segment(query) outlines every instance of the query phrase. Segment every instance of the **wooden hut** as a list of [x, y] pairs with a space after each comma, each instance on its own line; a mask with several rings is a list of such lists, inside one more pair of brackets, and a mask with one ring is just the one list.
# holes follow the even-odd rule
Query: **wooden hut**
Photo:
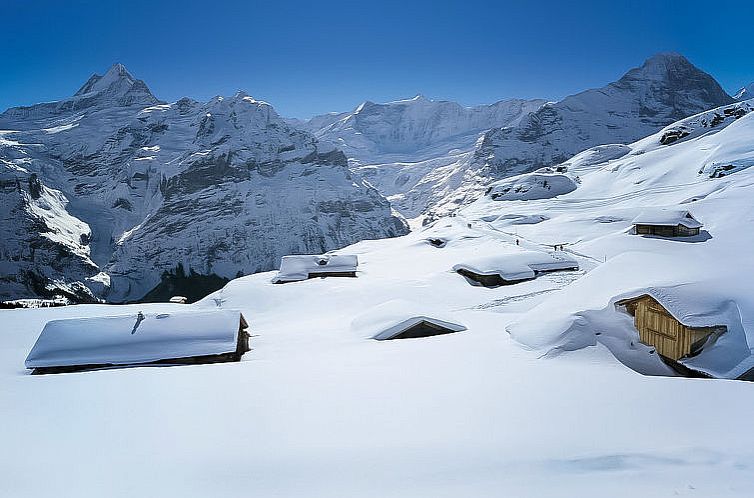
[[357, 255], [326, 254], [324, 255], [294, 255], [284, 256], [281, 261], [280, 269], [277, 276], [273, 280], [274, 283], [285, 283], [298, 281], [321, 277], [356, 277], [356, 273], [358, 268], [358, 259]]
[[626, 299], [616, 302], [616, 307], [622, 307], [630, 314], [634, 316], [634, 323], [639, 335], [641, 342], [654, 347], [659, 355], [667, 359], [675, 361], [698, 354], [709, 340], [727, 331], [726, 326], [694, 327], [686, 325], [677, 319], [663, 305], [650, 295], [646, 294], [634, 298]]
[[34, 374], [59, 373], [117, 367], [215, 363], [240, 361], [243, 354], [249, 350], [248, 324], [241, 312], [228, 310], [207, 310], [148, 314], [141, 313], [125, 315], [58, 320], [51, 321], [46, 324], [25, 362], [27, 368], [32, 369]]
[[687, 237], [699, 235], [702, 224], [697, 220], [693, 216], [689, 211], [683, 210], [654, 209], [652, 210], [646, 210], [639, 214], [632, 222], [635, 234], [642, 235], [651, 235], [665, 237]]

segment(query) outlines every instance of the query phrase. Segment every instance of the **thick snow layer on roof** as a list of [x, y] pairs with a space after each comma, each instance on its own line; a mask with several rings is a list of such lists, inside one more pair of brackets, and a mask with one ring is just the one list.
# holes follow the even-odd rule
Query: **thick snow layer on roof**
[[574, 269], [578, 268], [578, 262], [564, 252], [560, 251], [553, 253], [541, 251], [533, 251], [523, 250], [517, 252], [485, 255], [466, 260], [453, 266], [453, 271], [464, 270], [481, 275], [498, 275], [502, 278], [510, 281], [534, 278], [535, 272]]
[[703, 225], [690, 214], [688, 210], [670, 209], [645, 209], [638, 214], [632, 221], [633, 224], [649, 225], [672, 226], [682, 225], [688, 228], [699, 228]]
[[26, 360], [26, 368], [102, 364], [135, 364], [153, 362], [158, 360], [228, 353], [236, 350], [241, 314], [237, 311], [225, 310], [193, 311], [181, 312], [135, 314], [49, 321], [45, 326]]
[[351, 324], [351, 329], [360, 336], [372, 338], [378, 340], [385, 340], [390, 339], [412, 327], [422, 322], [427, 322], [456, 332], [466, 330], [465, 326], [454, 322], [452, 318], [445, 313], [419, 303], [402, 300], [390, 300], [374, 307], [355, 318]]
[[304, 280], [308, 278], [310, 273], [333, 272], [353, 272], [357, 271], [358, 265], [358, 255], [336, 254], [326, 254], [322, 255], [294, 255], [284, 256], [281, 260], [281, 266], [275, 281], [289, 281]]

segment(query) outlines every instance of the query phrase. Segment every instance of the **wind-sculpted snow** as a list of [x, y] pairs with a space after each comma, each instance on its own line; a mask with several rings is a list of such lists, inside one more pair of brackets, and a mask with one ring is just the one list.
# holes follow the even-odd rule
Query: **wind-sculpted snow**
[[[13, 131], [0, 140], [0, 157], [33, 173], [43, 182], [59, 190], [64, 208], [59, 211], [92, 230], [86, 263], [112, 276], [110, 289], [97, 287], [96, 294], [109, 300], [140, 299], [160, 281], [161, 274], [180, 268], [187, 273], [212, 274], [225, 278], [275, 268], [281, 256], [291, 253], [320, 253], [364, 239], [405, 234], [406, 224], [392, 213], [389, 202], [364, 181], [351, 177], [344, 154], [329, 145], [321, 146], [311, 134], [289, 127], [269, 105], [240, 92], [229, 98], [217, 97], [204, 104], [185, 98], [168, 105], [153, 97], [146, 86], [116, 63], [104, 76], [93, 76], [73, 97], [65, 101], [11, 109], [0, 115], [0, 129]], [[15, 297], [34, 297], [39, 293], [28, 285], [10, 292]], [[64, 281], [81, 281], [78, 275], [59, 275]], [[26, 236], [34, 240], [42, 236], [34, 229]], [[40, 270], [44, 275], [47, 262], [39, 261]]]

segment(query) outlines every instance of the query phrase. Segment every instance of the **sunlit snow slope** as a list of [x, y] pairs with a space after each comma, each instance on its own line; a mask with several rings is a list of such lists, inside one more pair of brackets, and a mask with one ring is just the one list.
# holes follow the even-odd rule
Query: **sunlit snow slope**
[[[686, 496], [745, 497], [752, 495], [754, 438], [747, 429], [754, 404], [751, 383], [679, 378], [646, 347], [629, 339], [630, 318], [609, 305], [616, 297], [652, 287], [671, 292], [680, 285], [700, 287], [705, 299], [734, 304], [747, 342], [752, 329], [751, 264], [754, 182], [754, 113], [747, 102], [696, 115], [631, 145], [598, 146], [544, 173], [569, 177], [577, 188], [553, 197], [528, 200], [481, 199], [460, 213], [400, 238], [356, 243], [340, 252], [359, 255], [359, 277], [314, 279], [276, 286], [273, 271], [240, 278], [190, 308], [241, 310], [251, 323], [252, 350], [237, 364], [115, 370], [31, 377], [23, 370], [24, 359], [45, 322], [53, 318], [187, 309], [181, 305], [76, 306], [57, 309], [4, 311], [0, 353], [0, 441], [1, 495], [44, 496], [70, 490], [78, 496], [239, 496], [648, 497]], [[471, 258], [550, 250], [561, 243], [582, 269], [541, 275], [525, 282], [491, 289], [475, 286], [450, 268]], [[363, 318], [397, 300], [401, 309], [415, 309], [467, 327], [458, 333], [422, 339], [375, 341]], [[630, 220], [645, 207], [687, 208], [705, 225], [703, 235], [683, 242], [629, 234]]]

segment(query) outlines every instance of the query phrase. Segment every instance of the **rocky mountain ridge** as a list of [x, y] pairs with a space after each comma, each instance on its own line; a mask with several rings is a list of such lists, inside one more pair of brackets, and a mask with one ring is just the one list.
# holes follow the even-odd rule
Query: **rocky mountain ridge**
[[[363, 239], [400, 235], [407, 231], [404, 221], [392, 213], [390, 205], [374, 188], [350, 173], [344, 153], [285, 123], [270, 105], [241, 92], [229, 98], [217, 97], [203, 104], [187, 98], [165, 104], [153, 96], [146, 85], [117, 63], [102, 76], [93, 75], [71, 99], [8, 110], [0, 116], [0, 169], [3, 182], [2, 235], [0, 250], [10, 258], [2, 268], [2, 299], [66, 295], [77, 300], [125, 301], [143, 298], [179, 269], [187, 274], [213, 275], [223, 279], [276, 267], [283, 254], [329, 251]], [[34, 252], [24, 251], [23, 247], [39, 247]], [[65, 294], [72, 285], [79, 291]]]

